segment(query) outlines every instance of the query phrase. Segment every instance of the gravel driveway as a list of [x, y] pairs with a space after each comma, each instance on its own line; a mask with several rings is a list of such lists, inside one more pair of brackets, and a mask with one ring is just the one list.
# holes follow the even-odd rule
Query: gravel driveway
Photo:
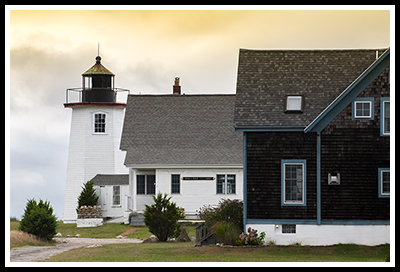
[[53, 238], [56, 242], [56, 246], [28, 246], [13, 248], [10, 249], [10, 262], [34, 262], [43, 260], [49, 258], [50, 256], [58, 254], [62, 252], [81, 247], [94, 247], [100, 245], [106, 244], [129, 243], [140, 243], [143, 241], [139, 239], [106, 239], [84, 238]]

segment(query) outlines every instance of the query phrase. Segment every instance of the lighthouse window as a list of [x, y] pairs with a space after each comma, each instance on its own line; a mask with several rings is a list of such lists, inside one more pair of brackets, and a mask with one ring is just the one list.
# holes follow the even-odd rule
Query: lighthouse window
[[105, 133], [106, 118], [106, 114], [95, 114], [94, 117], [94, 132], [97, 133]]

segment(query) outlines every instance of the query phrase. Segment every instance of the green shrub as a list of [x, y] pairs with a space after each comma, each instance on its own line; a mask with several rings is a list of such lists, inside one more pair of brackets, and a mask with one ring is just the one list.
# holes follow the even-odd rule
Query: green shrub
[[229, 222], [236, 230], [237, 228], [239, 232], [243, 231], [243, 201], [236, 199], [232, 200], [228, 199], [222, 199], [217, 206], [205, 205], [197, 211], [199, 215], [200, 219], [205, 220], [208, 227], [212, 227], [214, 225], [218, 222]]
[[227, 245], [235, 245], [237, 240], [239, 239], [239, 233], [240, 231], [232, 224], [228, 222], [217, 222], [217, 223], [213, 225], [212, 229], [222, 242]]
[[53, 215], [53, 209], [48, 201], [44, 202], [42, 200], [38, 203], [33, 199], [28, 200], [22, 219], [20, 223], [19, 230], [31, 234], [35, 235], [40, 238], [46, 240], [50, 241], [56, 233], [56, 226], [57, 224], [55, 215]]
[[168, 238], [177, 238], [180, 234], [180, 229], [179, 225], [177, 221], [181, 218], [179, 209], [174, 202], [170, 202], [171, 197], [166, 194], [163, 196], [160, 192], [157, 196], [153, 196], [154, 204], [150, 206], [146, 205], [144, 213], [144, 222], [149, 229], [149, 231], [157, 237], [159, 241], [167, 241]]
[[96, 206], [99, 198], [99, 196], [97, 196], [96, 192], [93, 186], [94, 186], [94, 181], [88, 181], [82, 186], [82, 190], [81, 193], [78, 198], [78, 206], [76, 210], [78, 211], [81, 206]]

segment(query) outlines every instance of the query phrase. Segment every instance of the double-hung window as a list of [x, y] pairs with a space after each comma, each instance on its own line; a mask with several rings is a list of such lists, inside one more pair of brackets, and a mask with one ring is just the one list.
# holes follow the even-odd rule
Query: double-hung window
[[380, 135], [383, 136], [390, 136], [390, 98], [388, 97], [381, 97], [381, 101], [380, 118], [381, 118], [380, 123]]
[[221, 175], [217, 175], [217, 194], [236, 194], [236, 175], [234, 174], [219, 174]]
[[378, 168], [378, 197], [384, 198], [386, 197], [390, 197], [390, 168]]
[[137, 183], [137, 192], [135, 192], [139, 195], [154, 195], [155, 193], [155, 187], [156, 183], [155, 179], [155, 175], [137, 175], [137, 179], [136, 177]]
[[281, 160], [281, 202], [282, 206], [290, 205], [293, 206], [306, 206], [306, 160]]
[[374, 120], [374, 98], [372, 97], [358, 97], [353, 101], [352, 106], [352, 120]]
[[120, 186], [113, 186], [113, 205], [115, 206], [120, 205]]
[[180, 175], [178, 174], [172, 174], [171, 177], [171, 194], [180, 194]]

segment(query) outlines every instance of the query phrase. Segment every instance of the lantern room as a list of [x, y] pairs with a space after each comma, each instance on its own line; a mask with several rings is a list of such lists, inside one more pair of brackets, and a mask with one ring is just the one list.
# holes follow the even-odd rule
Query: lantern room
[[115, 75], [105, 67], [101, 63], [101, 56], [95, 57], [96, 63], [90, 68], [82, 74], [82, 102], [116, 102], [116, 95], [114, 89], [114, 79]]

